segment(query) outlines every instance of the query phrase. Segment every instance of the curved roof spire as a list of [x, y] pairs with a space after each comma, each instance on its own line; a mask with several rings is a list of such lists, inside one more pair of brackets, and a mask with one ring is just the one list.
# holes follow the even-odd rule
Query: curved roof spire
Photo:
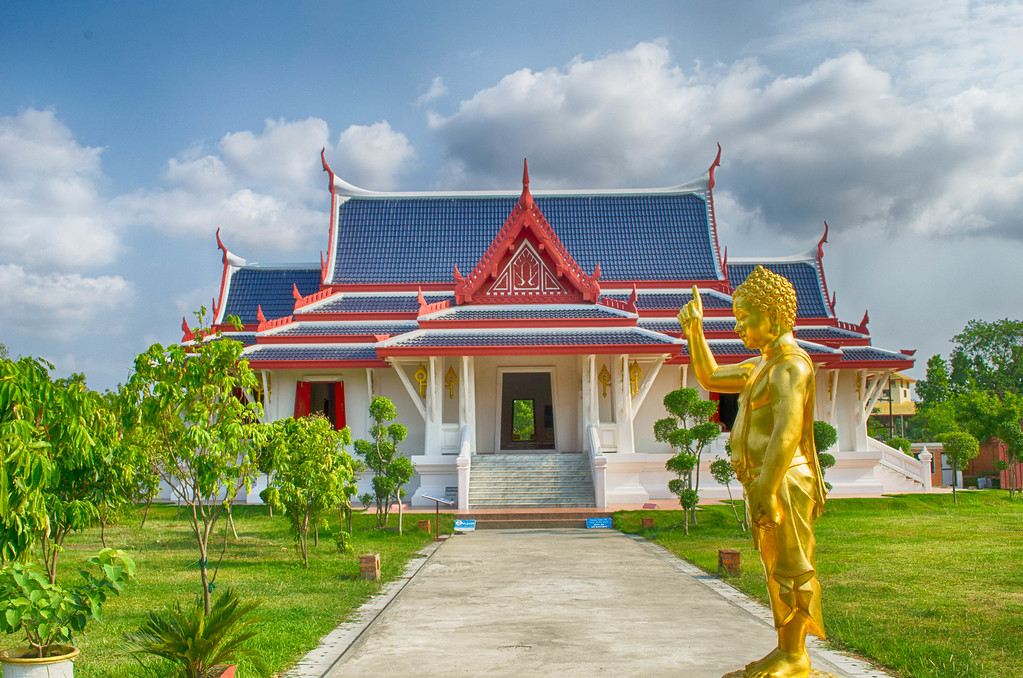
[[709, 177], [709, 188], [713, 189], [715, 182], [714, 173], [716, 168], [720, 166], [721, 155], [722, 151], [720, 143], [718, 143], [717, 146], [718, 151], [715, 159], [708, 171]]
[[323, 170], [328, 173], [329, 177], [329, 189], [333, 194], [335, 179], [335, 175], [325, 159], [325, 147], [321, 149], [321, 159]]
[[529, 190], [528, 159], [524, 158], [523, 180], [522, 178], [523, 188], [518, 203], [522, 209], [527, 211], [533, 207], [533, 198]]

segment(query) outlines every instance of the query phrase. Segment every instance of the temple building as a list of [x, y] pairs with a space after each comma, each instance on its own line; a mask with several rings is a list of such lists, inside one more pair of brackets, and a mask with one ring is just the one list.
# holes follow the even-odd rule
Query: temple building
[[[368, 438], [368, 405], [373, 394], [391, 398], [410, 434], [400, 449], [412, 460], [418, 474], [409, 487], [412, 506], [432, 505], [427, 496], [452, 498], [460, 509], [515, 506], [609, 506], [670, 498], [664, 464], [673, 451], [653, 438], [654, 421], [665, 416], [663, 395], [682, 386], [698, 388], [676, 315], [697, 286], [705, 307], [705, 332], [719, 363], [739, 362], [752, 355], [733, 331], [731, 292], [758, 263], [790, 279], [798, 294], [797, 340], [816, 363], [816, 416], [838, 428], [837, 465], [826, 473], [834, 496], [930, 489], [930, 466], [868, 437], [866, 422], [891, 375], [913, 366], [912, 352], [873, 347], [866, 313], [857, 325], [838, 319], [821, 264], [828, 231], [808, 252], [785, 258], [730, 258], [718, 240], [713, 191], [720, 153], [707, 172], [694, 182], [666, 188], [607, 190], [531, 190], [527, 169], [515, 190], [488, 192], [375, 192], [354, 187], [333, 174], [324, 159], [331, 195], [328, 251], [319, 263], [291, 267], [248, 263], [223, 246], [223, 273], [214, 322], [246, 345], [245, 356], [262, 381], [261, 397], [268, 421], [322, 411], [337, 427], [350, 426], [354, 438]], [[701, 497], [726, 496], [706, 469], [715, 456], [724, 456], [725, 434], [703, 458]], [[719, 397], [719, 423], [726, 432], [737, 413], [735, 395]], [[237, 315], [245, 327], [238, 333], [224, 320]], [[258, 485], [247, 499], [258, 502]]]

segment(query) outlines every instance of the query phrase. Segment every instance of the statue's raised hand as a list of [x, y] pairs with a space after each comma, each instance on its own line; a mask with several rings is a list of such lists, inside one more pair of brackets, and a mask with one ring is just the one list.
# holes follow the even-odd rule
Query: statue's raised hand
[[702, 329], [703, 308], [702, 303], [702, 299], [695, 284], [692, 289], [692, 300], [685, 305], [681, 310], [678, 316], [678, 320], [682, 327], [683, 332], [688, 336], [696, 329]]

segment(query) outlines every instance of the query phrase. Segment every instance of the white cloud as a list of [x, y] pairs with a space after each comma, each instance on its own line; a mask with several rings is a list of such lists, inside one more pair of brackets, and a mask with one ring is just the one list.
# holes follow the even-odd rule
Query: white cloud
[[267, 120], [262, 132], [240, 131], [224, 135], [213, 153], [194, 146], [169, 161], [162, 175], [163, 187], [120, 197], [114, 202], [119, 212], [132, 221], [174, 235], [208, 238], [219, 228], [226, 245], [242, 253], [248, 249], [300, 250], [324, 236], [325, 225], [329, 223], [327, 185], [320, 159], [320, 150], [325, 149], [335, 171], [347, 181], [377, 189], [391, 189], [415, 152], [405, 136], [382, 121], [369, 126], [352, 125], [342, 132], [335, 146], [330, 143], [328, 124], [318, 117], [299, 121]]
[[34, 333], [63, 341], [85, 334], [100, 334], [110, 329], [98, 320], [105, 313], [122, 310], [134, 300], [133, 286], [120, 276], [84, 277], [76, 273], [33, 273], [16, 264], [0, 264], [0, 316], [3, 320], [3, 334]]
[[419, 97], [416, 101], [416, 105], [420, 106], [434, 101], [442, 97], [447, 94], [448, 90], [441, 76], [435, 76], [432, 80], [428, 91]]
[[1018, 222], [1023, 202], [1023, 94], [976, 86], [949, 97], [921, 99], [906, 91], [901, 82], [857, 50], [827, 59], [805, 75], [776, 75], [754, 59], [686, 71], [674, 62], [665, 43], [653, 42], [591, 60], [576, 58], [562, 69], [519, 70], [463, 102], [452, 116], [428, 115], [428, 123], [451, 157], [444, 178], [465, 187], [512, 186], [523, 156], [529, 156], [534, 187], [654, 186], [685, 181], [710, 164], [717, 141], [725, 147], [721, 175], [740, 213], [755, 213], [767, 229], [800, 237], [818, 232], [823, 219], [840, 228], [877, 228], [880, 232], [905, 230], [936, 235], [1000, 230], [1023, 238]]
[[361, 187], [377, 190], [389, 190], [394, 188], [401, 173], [416, 156], [415, 151], [405, 135], [392, 129], [387, 121], [381, 121], [368, 126], [351, 125], [342, 133], [334, 150], [334, 156], [341, 158], [334, 168], [345, 179]]
[[119, 236], [99, 189], [104, 181], [100, 162], [101, 149], [81, 146], [74, 138], [70, 130], [58, 120], [52, 110], [38, 110], [30, 108], [15, 116], [0, 117], [0, 262], [17, 261], [33, 270], [71, 270], [109, 264], [120, 252]]

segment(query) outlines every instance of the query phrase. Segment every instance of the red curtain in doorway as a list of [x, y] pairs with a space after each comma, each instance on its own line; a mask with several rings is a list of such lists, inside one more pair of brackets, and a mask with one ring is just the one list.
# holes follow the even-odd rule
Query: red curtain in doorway
[[334, 383], [335, 430], [340, 430], [346, 426], [346, 411], [345, 404], [344, 381]]
[[297, 381], [294, 416], [297, 420], [297, 418], [308, 416], [311, 410], [311, 392], [312, 384], [309, 382]]

